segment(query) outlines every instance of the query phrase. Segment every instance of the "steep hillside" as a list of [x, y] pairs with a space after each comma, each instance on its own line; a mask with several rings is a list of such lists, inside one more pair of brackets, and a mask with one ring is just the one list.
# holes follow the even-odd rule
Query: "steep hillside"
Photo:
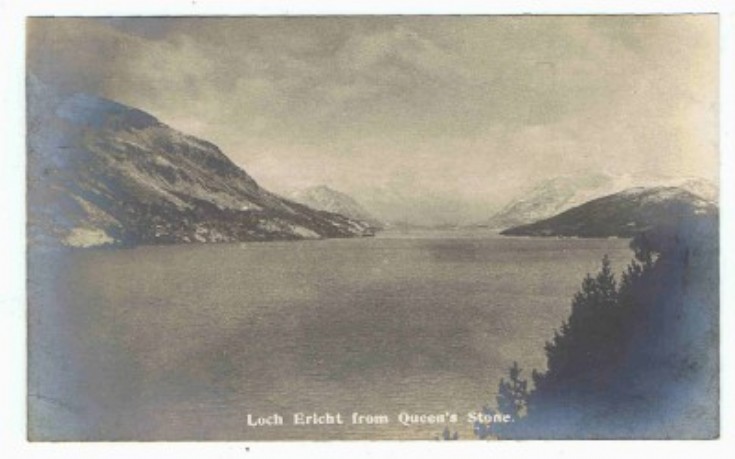
[[247, 241], [359, 236], [369, 234], [368, 225], [336, 214], [311, 209], [268, 192], [211, 143], [176, 131], [143, 111], [87, 94], [60, 96], [36, 80], [30, 79], [28, 91], [28, 193], [29, 235], [32, 241], [78, 246]]

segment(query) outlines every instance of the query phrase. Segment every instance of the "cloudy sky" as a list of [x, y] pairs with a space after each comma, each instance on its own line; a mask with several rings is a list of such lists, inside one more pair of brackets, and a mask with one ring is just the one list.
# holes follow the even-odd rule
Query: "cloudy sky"
[[171, 126], [214, 142], [265, 187], [280, 193], [324, 183], [352, 195], [385, 218], [432, 222], [481, 219], [536, 182], [562, 175], [608, 174], [641, 177], [695, 176], [716, 180], [718, 172], [717, 119], [717, 16], [479, 17], [406, 17], [106, 19], [36, 19], [29, 21], [28, 66], [42, 81], [58, 85], [63, 91], [92, 93], [146, 110]]

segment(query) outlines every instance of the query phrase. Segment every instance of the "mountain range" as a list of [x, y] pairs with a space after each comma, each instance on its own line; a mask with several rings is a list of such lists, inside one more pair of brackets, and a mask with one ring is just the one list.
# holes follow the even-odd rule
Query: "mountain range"
[[[89, 94], [59, 94], [30, 75], [28, 83], [28, 233], [30, 240], [79, 246], [252, 241], [367, 236], [386, 225], [348, 195], [323, 185], [295, 192], [286, 199], [263, 188], [213, 144], [175, 130], [144, 111]], [[505, 235], [572, 236], [588, 237], [627, 236], [669, 218], [717, 212], [717, 187], [703, 179], [675, 179], [650, 187], [627, 187], [633, 180], [596, 174], [584, 176], [557, 177], [537, 185], [522, 196], [516, 198], [479, 226], [503, 229]]]
[[370, 224], [327, 211], [317, 210], [281, 197], [265, 189], [210, 142], [176, 131], [146, 112], [89, 94], [61, 95], [31, 76], [28, 82], [28, 197], [29, 239], [72, 246], [82, 246], [251, 241], [364, 236], [373, 234]]
[[500, 229], [506, 229], [546, 219], [589, 201], [639, 186], [652, 187], [675, 187], [683, 189], [708, 201], [718, 202], [718, 188], [707, 180], [699, 178], [636, 178], [628, 176], [617, 177], [605, 174], [587, 174], [555, 177], [535, 185], [526, 192], [512, 199], [499, 211], [485, 221], [479, 222], [478, 226]]
[[652, 228], [675, 225], [679, 222], [705, 217], [717, 217], [718, 211], [717, 204], [680, 187], [666, 186], [636, 187], [596, 199], [575, 207], [550, 218], [504, 230], [500, 234], [516, 236], [604, 237], [630, 237]]

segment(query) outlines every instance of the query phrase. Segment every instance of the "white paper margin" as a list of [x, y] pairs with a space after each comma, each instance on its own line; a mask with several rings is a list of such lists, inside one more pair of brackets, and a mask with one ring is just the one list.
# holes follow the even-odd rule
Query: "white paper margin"
[[[334, 457], [367, 458], [400, 456], [405, 459], [432, 457], [474, 457], [615, 458], [619, 457], [694, 458], [714, 458], [732, 454], [735, 435], [733, 415], [735, 383], [733, 376], [735, 333], [734, 289], [733, 202], [735, 195], [735, 118], [734, 64], [735, 50], [735, 1], [647, 0], [546, 1], [390, 0], [341, 1], [329, 0], [261, 0], [257, 1], [217, 0], [66, 0], [48, 1], [0, 0], [0, 181], [0, 456], [7, 458], [23, 457], [44, 458], [177, 458], [199, 457], [216, 458], [287, 457], [325, 458]], [[712, 441], [506, 441], [496, 442], [474, 441], [446, 442], [424, 441], [297, 442], [61, 443], [30, 443], [26, 441], [25, 163], [25, 59], [25, 17], [30, 16], [81, 16], [214, 15], [411, 14], [616, 14], [690, 13], [719, 13], [721, 32], [720, 88], [721, 210], [721, 439]]]

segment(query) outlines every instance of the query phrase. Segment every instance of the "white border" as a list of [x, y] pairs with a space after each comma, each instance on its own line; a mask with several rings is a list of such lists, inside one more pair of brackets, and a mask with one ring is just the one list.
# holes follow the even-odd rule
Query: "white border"
[[253, 14], [261, 15], [368, 14], [520, 14], [528, 13], [541, 14], [582, 14], [669, 13], [710, 12], [723, 11], [727, 2], [718, 0], [648, 0], [644, 1], [610, 0], [587, 1], [581, 0], [497, 0], [490, 2], [482, 0], [442, 0], [430, 2], [425, 0], [377, 0], [348, 2], [343, 0], [145, 0], [110, 0], [103, 2], [95, 2], [80, 0], [30, 0], [20, 9], [24, 14], [83, 15], [224, 15]]
[[[725, 450], [733, 451], [733, 409], [735, 405], [732, 362], [735, 351], [735, 311], [733, 275], [733, 198], [735, 194], [735, 118], [734, 64], [735, 48], [735, 2], [674, 0], [619, 1], [534, 1], [404, 0], [367, 0], [358, 3], [345, 0], [262, 0], [252, 1], [220, 0], [115, 0], [89, 1], [79, 0], [51, 1], [0, 0], [0, 143], [0, 306], [0, 454], [4, 457], [98, 458], [166, 457], [279, 457], [287, 455], [313, 457], [378, 457], [400, 455], [407, 458], [457, 456], [474, 457], [534, 455], [549, 457], [638, 457], [649, 454], [667, 458], [690, 457], [722, 457]], [[26, 16], [185, 15], [211, 15], [414, 14], [611, 14], [684, 13], [720, 12], [721, 36], [721, 167], [722, 269], [721, 340], [722, 398], [721, 439], [716, 441], [691, 441], [495, 442], [293, 442], [271, 443], [256, 442], [226, 443], [27, 443], [25, 439], [25, 252], [24, 229], [25, 222], [24, 85], [24, 22]]]

